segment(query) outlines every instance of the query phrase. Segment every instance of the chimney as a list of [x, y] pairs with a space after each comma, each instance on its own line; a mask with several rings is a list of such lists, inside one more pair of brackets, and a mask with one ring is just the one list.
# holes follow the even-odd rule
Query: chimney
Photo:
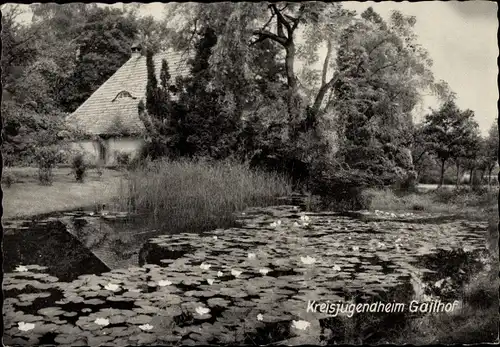
[[141, 45], [137, 42], [131, 46], [131, 58], [139, 58], [141, 55], [142, 50]]

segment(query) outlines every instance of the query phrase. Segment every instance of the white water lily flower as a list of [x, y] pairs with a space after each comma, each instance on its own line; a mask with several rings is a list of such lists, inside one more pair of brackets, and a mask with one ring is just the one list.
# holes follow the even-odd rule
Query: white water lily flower
[[309, 223], [305, 222], [303, 224], [304, 228], [305, 227], [309, 226]]
[[263, 268], [258, 271], [263, 275], [267, 275], [267, 274], [270, 270], [266, 268]]
[[270, 224], [270, 227], [274, 227], [272, 228], [277, 227], [277, 223], [275, 222], [274, 222]]
[[312, 264], [316, 262], [316, 259], [312, 257], [308, 256], [306, 257], [301, 257], [301, 261], [305, 264], [308, 265]]
[[213, 237], [214, 240], [217, 240], [218, 238], [215, 234]]
[[222, 277], [223, 275], [224, 274], [220, 271], [217, 272], [217, 277]]
[[295, 222], [293, 224], [294, 227], [298, 227], [299, 225], [299, 223]]
[[293, 320], [292, 325], [295, 328], [299, 330], [304, 330], [308, 328], [311, 324], [310, 322], [305, 321], [301, 320], [297, 321]]
[[102, 326], [106, 326], [110, 324], [109, 319], [105, 318], [97, 318], [95, 321], [96, 324]]
[[277, 225], [281, 225], [282, 221], [281, 223], [281, 220], [278, 220], [277, 223]]
[[260, 321], [264, 320], [263, 319], [263, 315], [259, 313], [257, 316], [257, 320]]
[[168, 286], [172, 284], [172, 282], [168, 280], [160, 280], [158, 283], [158, 285], [162, 287], [164, 286]]
[[195, 309], [195, 310], [197, 314], [202, 315], [208, 314], [210, 311], [210, 309], [208, 308], [202, 307], [200, 306]]
[[340, 266], [336, 264], [337, 265], [335, 265], [331, 268], [335, 271], [341, 271], [341, 267]]
[[301, 221], [308, 221], [310, 220], [309, 216], [305, 215], [302, 215], [300, 218]]
[[153, 329], [153, 326], [149, 324], [143, 324], [145, 325], [140, 325], [139, 328], [140, 329], [144, 331], [150, 330]]
[[378, 242], [377, 246], [380, 247], [385, 247], [385, 244], [381, 242]]
[[359, 247], [358, 246], [354, 246], [352, 247], [353, 251], [359, 251]]
[[201, 269], [204, 270], [208, 270], [211, 266], [210, 264], [202, 263], [200, 266]]
[[248, 253], [248, 258], [251, 259], [255, 259], [256, 258], [256, 254], [254, 253]]
[[18, 329], [22, 331], [27, 331], [31, 330], [35, 328], [35, 324], [31, 323], [19, 322], [18, 325]]
[[232, 268], [231, 273], [234, 277], [239, 277], [242, 273], [242, 271], [233, 269]]
[[104, 287], [107, 290], [114, 291], [118, 291], [120, 288], [117, 284], [109, 283]]
[[210, 285], [212, 285], [214, 282], [214, 280], [212, 279], [206, 279], [207, 283]]
[[19, 266], [17, 266], [15, 270], [15, 271], [20, 272], [27, 272], [28, 270], [29, 269], [25, 266], [21, 265]]

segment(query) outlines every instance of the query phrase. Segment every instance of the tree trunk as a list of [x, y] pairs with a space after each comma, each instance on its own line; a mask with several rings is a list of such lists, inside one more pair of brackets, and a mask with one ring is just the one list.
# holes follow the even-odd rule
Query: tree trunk
[[326, 84], [326, 79], [328, 68], [329, 62], [331, 58], [332, 50], [332, 43], [329, 39], [327, 42], [327, 53], [323, 64], [322, 77], [322, 82], [321, 84], [322, 86]]
[[285, 68], [286, 71], [288, 88], [291, 90], [295, 91], [297, 87], [297, 83], [296, 78], [294, 72], [295, 48], [294, 41], [289, 41], [286, 47]]
[[473, 180], [474, 168], [471, 168], [470, 171], [470, 178], [469, 182], [471, 189], [473, 185]]
[[296, 95], [297, 85], [297, 81], [294, 72], [295, 48], [294, 42], [290, 40], [286, 47], [285, 67], [287, 78], [288, 89], [287, 102], [288, 114], [292, 121], [296, 120], [298, 117], [298, 110], [294, 102]]
[[488, 189], [492, 188], [491, 187], [491, 173], [493, 169], [494, 168], [490, 168], [488, 172], [489, 173], [488, 176], [488, 181], [487, 179], [488, 183]]
[[438, 188], [442, 187], [444, 183], [444, 178], [445, 162], [447, 161], [443, 160], [442, 159], [441, 168], [440, 182]]
[[458, 162], [456, 165], [456, 168], [457, 171], [456, 176], [457, 174], [456, 178], [456, 188], [458, 188], [460, 184], [460, 166]]

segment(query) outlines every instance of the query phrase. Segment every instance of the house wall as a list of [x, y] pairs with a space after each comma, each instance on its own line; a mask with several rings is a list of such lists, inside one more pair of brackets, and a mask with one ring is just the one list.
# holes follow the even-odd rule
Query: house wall
[[109, 165], [116, 165], [117, 163], [116, 157], [119, 152], [129, 153], [131, 159], [137, 155], [143, 143], [143, 139], [136, 137], [121, 137], [117, 138], [111, 138], [106, 141], [106, 143], [108, 150], [108, 156], [106, 164]]
[[[143, 139], [135, 137], [121, 137], [119, 138], [111, 138], [101, 141], [105, 148], [104, 149], [104, 165], [109, 166], [117, 165], [117, 154], [120, 152], [124, 152], [129, 153], [131, 159], [137, 155], [143, 143]], [[98, 141], [88, 140], [83, 140], [72, 143], [72, 149], [76, 151], [84, 153], [86, 160], [94, 165], [100, 157], [101, 159], [101, 146]]]
[[77, 152], [83, 153], [85, 157], [86, 160], [94, 164], [99, 157], [99, 149], [97, 141], [87, 140], [83, 140], [81, 141], [72, 142], [71, 147], [71, 149]]

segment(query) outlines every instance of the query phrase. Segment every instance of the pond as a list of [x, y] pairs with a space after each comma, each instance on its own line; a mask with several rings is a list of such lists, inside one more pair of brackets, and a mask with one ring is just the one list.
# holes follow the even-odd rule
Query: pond
[[48, 216], [34, 221], [6, 222], [4, 239], [5, 271], [4, 287], [5, 341], [7, 345], [59, 344], [67, 345], [236, 344], [320, 344], [341, 342], [350, 331], [355, 331], [362, 343], [377, 343], [387, 329], [391, 329], [422, 313], [405, 310], [382, 314], [358, 314], [347, 319], [349, 312], [312, 312], [323, 303], [333, 304], [392, 303], [428, 302], [440, 299], [446, 304], [459, 300], [464, 281], [484, 267], [486, 223], [465, 221], [452, 217], [426, 214], [356, 213], [343, 214], [329, 212], [307, 213], [294, 204], [263, 208], [252, 208], [238, 214], [238, 227], [201, 233], [168, 233], [148, 228], [141, 220], [131, 220], [124, 215], [97, 216], [83, 211]]

